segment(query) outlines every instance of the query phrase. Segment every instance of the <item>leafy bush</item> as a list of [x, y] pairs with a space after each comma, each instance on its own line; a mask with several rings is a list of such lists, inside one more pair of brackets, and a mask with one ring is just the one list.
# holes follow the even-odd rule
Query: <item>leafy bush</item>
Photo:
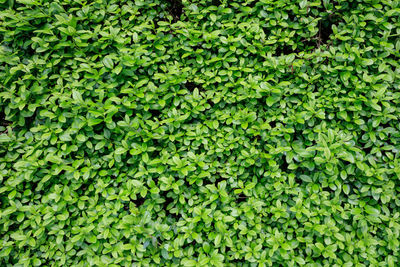
[[0, 0], [0, 238], [0, 266], [263, 266], [398, 266], [400, 262], [399, 248], [400, 214], [400, 125], [400, 62], [400, 2], [393, 0], [262, 0], [230, 1], [138, 0], [132, 1]]

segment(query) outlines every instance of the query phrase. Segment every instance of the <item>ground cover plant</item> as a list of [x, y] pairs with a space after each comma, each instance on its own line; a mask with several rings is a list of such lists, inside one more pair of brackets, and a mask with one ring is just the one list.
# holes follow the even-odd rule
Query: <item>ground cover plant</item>
[[0, 266], [399, 266], [400, 196], [400, 89], [399, 53], [400, 49], [400, 2], [396, 0], [261, 0], [257, 1], [111, 0], [0, 0]]

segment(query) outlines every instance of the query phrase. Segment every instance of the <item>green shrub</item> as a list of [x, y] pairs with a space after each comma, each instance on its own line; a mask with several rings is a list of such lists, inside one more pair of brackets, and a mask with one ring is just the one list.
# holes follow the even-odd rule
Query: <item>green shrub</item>
[[29, 0], [0, 0], [0, 266], [399, 266], [400, 196], [400, 65], [400, 2], [396, 0], [251, 0], [241, 1], [137, 0], [133, 1]]

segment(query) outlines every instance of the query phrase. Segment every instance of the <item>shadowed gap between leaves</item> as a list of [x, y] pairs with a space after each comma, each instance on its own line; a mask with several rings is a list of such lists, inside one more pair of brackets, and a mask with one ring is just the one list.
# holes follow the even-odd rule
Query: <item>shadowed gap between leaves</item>
[[[292, 46], [285, 44], [279, 44], [275, 51], [275, 56], [289, 55], [289, 54], [302, 52], [303, 51], [311, 51], [316, 49], [325, 44], [329, 45], [330, 37], [333, 33], [332, 26], [337, 24], [342, 21], [341, 16], [336, 13], [332, 13], [322, 18], [318, 23], [318, 32], [316, 36], [301, 40], [302, 47], [300, 48], [293, 49]], [[294, 21], [295, 16], [290, 13], [289, 20]]]
[[181, 0], [167, 0], [167, 3], [169, 3], [169, 7], [168, 10], [171, 15], [173, 18], [173, 22], [176, 22], [181, 19], [181, 14], [182, 16], [183, 12], [184, 5], [183, 5]]

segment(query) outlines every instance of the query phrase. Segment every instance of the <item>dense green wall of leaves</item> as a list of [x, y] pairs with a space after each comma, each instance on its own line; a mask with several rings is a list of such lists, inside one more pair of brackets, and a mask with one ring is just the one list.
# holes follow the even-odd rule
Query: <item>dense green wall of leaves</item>
[[296, 0], [224, 1], [134, 0], [130, 1], [36, 0], [0, 0], [0, 266], [252, 266], [399, 266], [400, 196], [400, 65], [400, 2], [396, 0]]

